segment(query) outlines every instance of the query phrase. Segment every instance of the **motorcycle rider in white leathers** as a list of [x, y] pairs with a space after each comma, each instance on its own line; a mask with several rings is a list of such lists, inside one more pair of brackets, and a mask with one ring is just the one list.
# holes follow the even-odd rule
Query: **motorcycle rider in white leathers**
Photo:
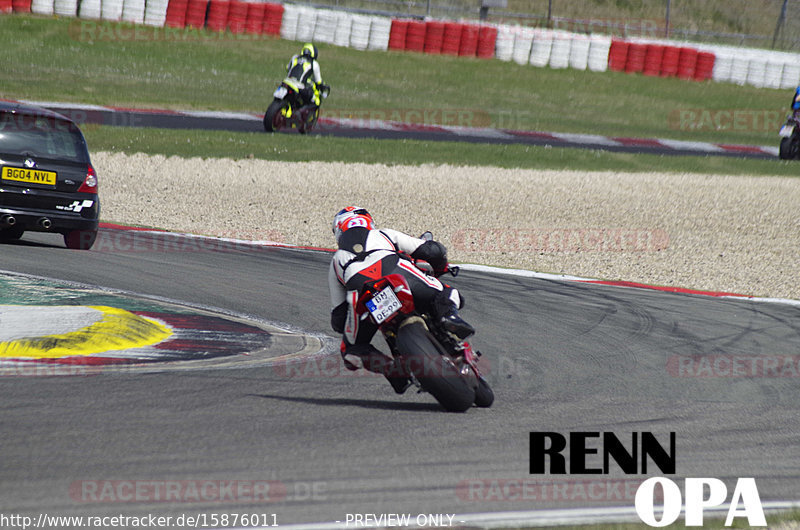
[[367, 282], [394, 273], [400, 274], [408, 281], [417, 307], [430, 313], [446, 330], [463, 339], [474, 333], [474, 329], [459, 316], [457, 310], [464, 304], [458, 291], [419, 270], [407, 257], [426, 260], [437, 273], [444, 272], [448, 266], [446, 249], [441, 243], [412, 237], [396, 230], [375, 228], [371, 215], [363, 208], [352, 206], [343, 209], [335, 216], [332, 227], [338, 247], [333, 256], [329, 270], [329, 285], [331, 297], [331, 326], [337, 333], [343, 333], [341, 352], [346, 368], [356, 370], [360, 367], [385, 375], [397, 393], [403, 393], [410, 383], [410, 379], [401, 373], [394, 360], [369, 344], [378, 328], [370, 319], [357, 320], [355, 310], [359, 289]]

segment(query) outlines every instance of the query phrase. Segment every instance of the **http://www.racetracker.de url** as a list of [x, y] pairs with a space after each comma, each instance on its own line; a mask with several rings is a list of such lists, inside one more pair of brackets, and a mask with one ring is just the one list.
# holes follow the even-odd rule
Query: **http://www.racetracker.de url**
[[0, 528], [19, 528], [25, 530], [31, 528], [143, 528], [205, 528], [248, 527], [279, 527], [278, 515], [274, 513], [232, 513], [207, 513], [174, 515], [168, 516], [152, 514], [137, 516], [124, 515], [98, 516], [86, 516], [74, 515], [68, 516], [45, 514], [32, 515], [10, 514], [0, 513]]

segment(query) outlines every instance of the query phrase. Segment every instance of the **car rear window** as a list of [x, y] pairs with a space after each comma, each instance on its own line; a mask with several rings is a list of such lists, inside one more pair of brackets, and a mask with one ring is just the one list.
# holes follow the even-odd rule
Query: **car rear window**
[[10, 154], [20, 154], [28, 156], [34, 156], [89, 163], [88, 154], [85, 142], [78, 128], [74, 123], [52, 117], [40, 116], [7, 112], [0, 112], [0, 152]]

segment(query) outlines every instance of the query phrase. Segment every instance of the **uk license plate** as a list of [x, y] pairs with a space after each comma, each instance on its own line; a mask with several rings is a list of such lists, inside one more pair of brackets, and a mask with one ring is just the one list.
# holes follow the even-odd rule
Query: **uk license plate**
[[781, 129], [779, 135], [781, 137], [787, 137], [785, 138], [791, 137], [794, 130], [794, 126], [790, 125], [784, 125]]
[[55, 172], [24, 168], [10, 167], [3, 167], [1, 176], [2, 180], [20, 182], [28, 184], [42, 184], [55, 187], [57, 174]]
[[387, 286], [371, 298], [366, 304], [376, 323], [380, 324], [384, 322], [403, 306], [391, 287]]
[[275, 91], [273, 95], [275, 99], [282, 99], [287, 95], [288, 91], [286, 87], [280, 86]]

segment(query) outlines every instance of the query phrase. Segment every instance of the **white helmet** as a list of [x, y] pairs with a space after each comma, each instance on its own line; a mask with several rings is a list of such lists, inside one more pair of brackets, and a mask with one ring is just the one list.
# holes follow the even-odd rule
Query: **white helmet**
[[334, 217], [332, 225], [332, 231], [338, 243], [341, 234], [350, 228], [357, 227], [363, 227], [372, 230], [375, 226], [371, 215], [366, 209], [355, 206], [349, 206], [339, 211]]

